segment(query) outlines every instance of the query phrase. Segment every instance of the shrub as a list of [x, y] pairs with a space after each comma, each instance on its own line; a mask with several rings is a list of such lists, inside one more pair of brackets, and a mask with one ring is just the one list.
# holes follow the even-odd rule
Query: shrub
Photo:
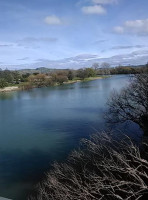
[[59, 84], [63, 84], [63, 83], [68, 81], [68, 80], [67, 76], [61, 75], [57, 75], [57, 81]]
[[3, 88], [8, 86], [7, 82], [4, 80], [6, 79], [0, 78], [0, 88]]

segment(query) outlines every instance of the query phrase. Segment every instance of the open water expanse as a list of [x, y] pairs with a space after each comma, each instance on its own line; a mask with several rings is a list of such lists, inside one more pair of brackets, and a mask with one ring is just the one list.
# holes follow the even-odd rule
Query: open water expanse
[[[81, 138], [88, 137], [92, 133], [102, 130], [106, 128], [105, 121], [103, 117], [106, 106], [106, 102], [109, 97], [112, 90], [114, 89], [119, 90], [123, 87], [128, 84], [129, 76], [124, 75], [118, 76], [120, 75], [88, 82], [84, 82], [48, 88], [35, 89], [28, 91], [23, 91], [0, 94], [0, 196], [6, 197], [15, 200], [26, 200], [34, 185], [40, 181], [46, 171], [50, 168], [50, 164], [55, 160], [59, 161], [63, 161], [72, 150], [76, 148]], [[134, 134], [139, 131], [139, 127], [133, 126], [130, 132]]]

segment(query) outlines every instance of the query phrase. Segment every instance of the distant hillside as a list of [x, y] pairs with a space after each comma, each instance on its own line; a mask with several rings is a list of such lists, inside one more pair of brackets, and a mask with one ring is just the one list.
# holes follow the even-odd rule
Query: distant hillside
[[[68, 69], [55, 69], [44, 67], [39, 67], [41, 68], [31, 69], [23, 69], [19, 70], [22, 74], [27, 73], [33, 74], [34, 73], [45, 73], [43, 74], [57, 71], [64, 70], [70, 70]], [[144, 67], [147, 65], [130, 65], [126, 66], [121, 65], [116, 67], [123, 67], [138, 68]], [[108, 67], [111, 68], [117, 68], [115, 67]], [[99, 67], [100, 69], [102, 68], [100, 67]]]
[[56, 71], [63, 70], [61, 69], [52, 69], [44, 67], [39, 67], [41, 68], [31, 69], [23, 69], [19, 70], [22, 74], [29, 73], [31, 74], [36, 73], [45, 73], [43, 74]]

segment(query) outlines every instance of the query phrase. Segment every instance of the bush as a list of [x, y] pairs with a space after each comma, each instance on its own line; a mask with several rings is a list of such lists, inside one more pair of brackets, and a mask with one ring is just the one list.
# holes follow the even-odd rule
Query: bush
[[57, 75], [57, 81], [59, 84], [63, 84], [63, 83], [68, 81], [68, 80], [67, 76], [61, 75]]
[[69, 80], [73, 80], [74, 78], [74, 72], [71, 70], [69, 70], [68, 73], [68, 78]]
[[0, 88], [3, 88], [8, 86], [7, 81], [6, 83], [5, 79], [1, 78], [0, 81]]
[[33, 85], [31, 83], [27, 82], [24, 83], [19, 85], [19, 89], [20, 88], [23, 90], [29, 90], [33, 88]]

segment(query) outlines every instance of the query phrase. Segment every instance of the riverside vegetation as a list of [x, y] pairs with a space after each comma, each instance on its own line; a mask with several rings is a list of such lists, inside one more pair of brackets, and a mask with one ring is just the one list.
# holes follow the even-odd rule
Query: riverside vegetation
[[[73, 83], [79, 81], [87, 81], [96, 79], [103, 75], [124, 74], [136, 74], [140, 72], [143, 72], [147, 70], [147, 64], [143, 66], [138, 67], [124, 66], [125, 67], [119, 66], [120, 67], [110, 68], [110, 67], [108, 63], [103, 63], [100, 67], [98, 63], [94, 63], [91, 68], [85, 68], [77, 70], [67, 70], [69, 69], [61, 70], [54, 70], [46, 68], [38, 68], [35, 70], [21, 70], [17, 71], [3, 70], [0, 69], [0, 88], [10, 87], [14, 87], [14, 86], [21, 89], [30, 89], [36, 87], [46, 87], [56, 85], [60, 85], [64, 83]], [[2, 92], [3, 90], [0, 89]]]
[[21, 89], [30, 89], [36, 87], [46, 87], [56, 85], [61, 85], [64, 83], [73, 83], [81, 80], [83, 81], [88, 80], [92, 80], [96, 78], [98, 78], [94, 69], [90, 68], [85, 68], [87, 69], [73, 70], [52, 70], [48, 72], [44, 73], [45, 72], [40, 72], [40, 70], [37, 71], [39, 72], [28, 73], [24, 73], [20, 71], [12, 71], [8, 70], [0, 71], [0, 88], [3, 88], [9, 86], [17, 86]]
[[[148, 198], [148, 146], [147, 142], [141, 142], [138, 146], [127, 136], [122, 140], [114, 136], [111, 132], [107, 133], [104, 132], [92, 135], [90, 139], [82, 139], [79, 150], [73, 152], [65, 163], [55, 163], [52, 170], [47, 174], [47, 178], [38, 186], [37, 194], [29, 198], [31, 200], [60, 200], [61, 198], [65, 200], [74, 200], [78, 199], [83, 200], [138, 200], [144, 200]], [[148, 121], [148, 73], [145, 72], [134, 76], [132, 79], [130, 84], [119, 93], [114, 93], [109, 100], [108, 104], [107, 119], [109, 124], [131, 122], [137, 123], [142, 129], [144, 134], [143, 136], [143, 140], [147, 139], [148, 131], [147, 127]]]

